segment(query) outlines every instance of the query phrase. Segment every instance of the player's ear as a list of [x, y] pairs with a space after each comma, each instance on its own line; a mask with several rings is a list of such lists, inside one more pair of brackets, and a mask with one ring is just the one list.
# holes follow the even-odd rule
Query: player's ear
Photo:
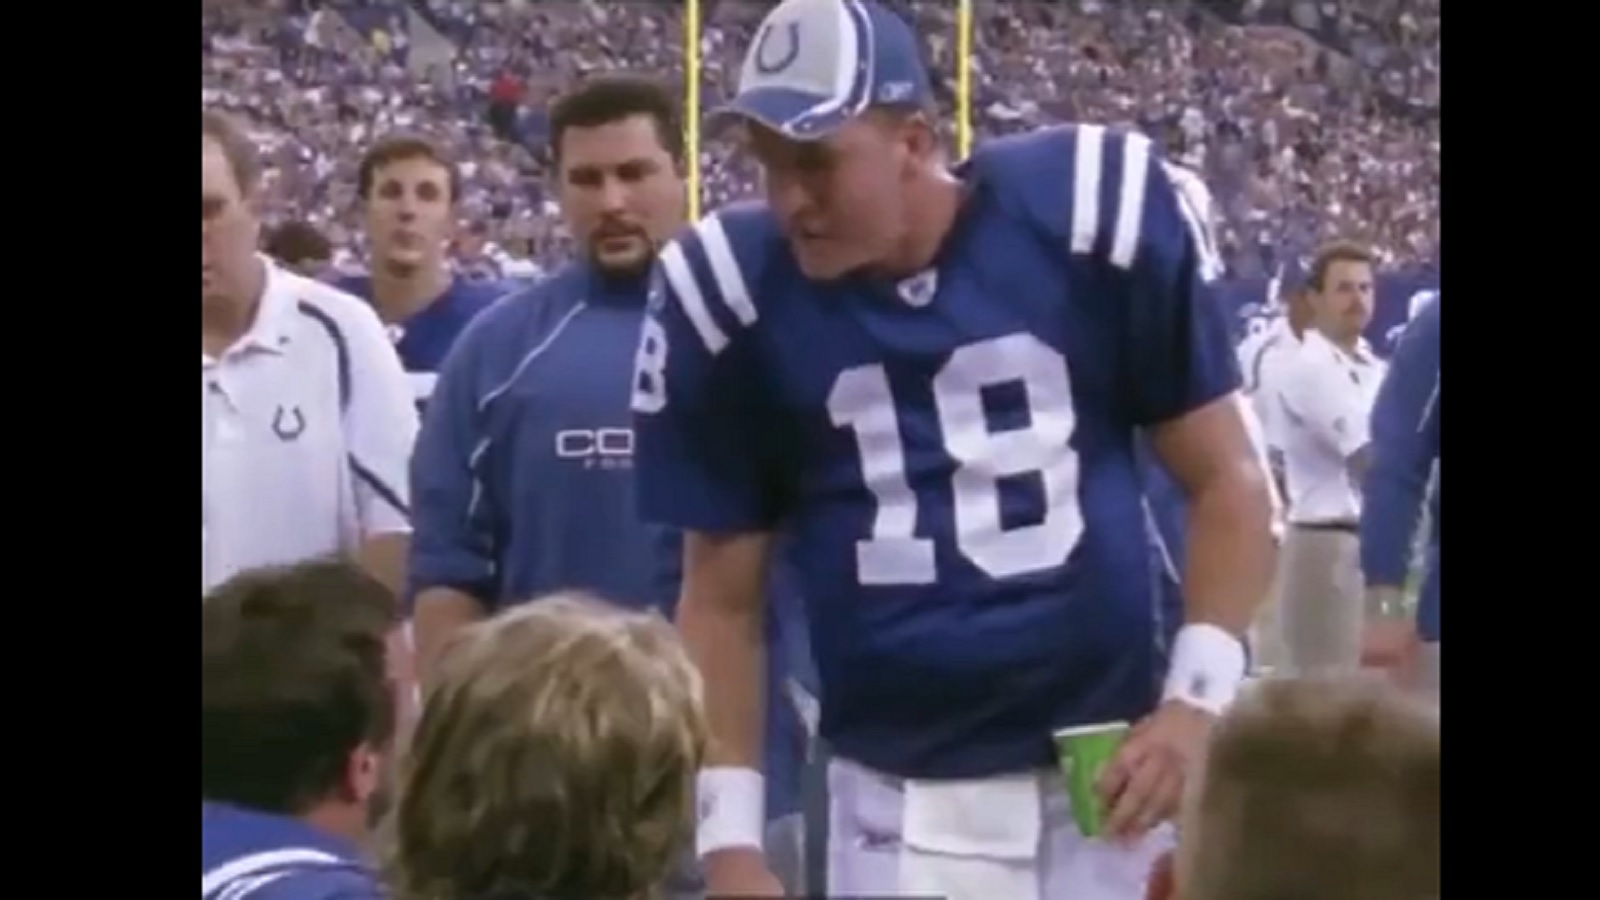
[[260, 223], [263, 219], [265, 203], [264, 191], [258, 188], [253, 188], [243, 194], [241, 201], [246, 211], [255, 222]]
[[339, 787], [340, 798], [349, 802], [365, 803], [379, 787], [382, 761], [381, 755], [377, 749], [367, 744], [363, 744], [353, 752], [347, 760], [345, 777]]
[[919, 170], [939, 154], [939, 140], [933, 118], [926, 112], [921, 110], [912, 110], [900, 117], [899, 124], [902, 142], [909, 167], [914, 170]]

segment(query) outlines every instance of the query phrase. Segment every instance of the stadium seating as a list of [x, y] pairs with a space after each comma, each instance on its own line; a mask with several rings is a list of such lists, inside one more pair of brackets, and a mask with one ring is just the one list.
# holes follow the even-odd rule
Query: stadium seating
[[[1259, 299], [1269, 277], [1292, 267], [1319, 241], [1335, 235], [1367, 238], [1376, 246], [1399, 299], [1436, 280], [1439, 248], [1439, 0], [1137, 0], [976, 0], [974, 106], [978, 138], [1052, 120], [1077, 119], [1133, 124], [1164, 140], [1174, 158], [1203, 171], [1222, 208], [1220, 235], [1232, 280]], [[543, 100], [585, 72], [622, 68], [682, 79], [681, 3], [504, 0], [207, 0], [203, 5], [202, 102], [243, 113], [270, 152], [269, 218], [308, 217], [359, 258], [351, 201], [353, 165], [368, 138], [391, 129], [420, 130], [450, 144], [467, 164], [462, 211], [475, 238], [461, 249], [467, 257], [509, 255], [547, 266], [567, 252], [567, 238], [544, 188]], [[703, 0], [704, 97], [719, 98], [736, 70], [737, 55], [766, 4], [752, 0]], [[948, 101], [954, 95], [955, 5], [944, 2], [910, 2]], [[714, 141], [701, 148], [706, 199], [712, 205], [753, 191], [752, 168], [729, 148]], [[521, 98], [520, 111], [500, 134], [489, 124], [490, 93], [508, 90]]]

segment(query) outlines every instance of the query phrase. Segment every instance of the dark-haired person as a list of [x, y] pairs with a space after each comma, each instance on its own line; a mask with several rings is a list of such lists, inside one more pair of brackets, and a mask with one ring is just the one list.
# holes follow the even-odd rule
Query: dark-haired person
[[271, 230], [264, 241], [263, 252], [284, 267], [308, 278], [324, 279], [330, 274], [334, 254], [332, 243], [318, 228], [307, 222], [292, 219]]
[[288, 567], [247, 571], [217, 587], [202, 604], [202, 900], [370, 900], [386, 896], [357, 849], [365, 834], [368, 802], [376, 789], [396, 720], [386, 640], [397, 613], [393, 592], [358, 568], [339, 561], [315, 561]]
[[1285, 478], [1289, 493], [1288, 524], [1278, 569], [1278, 612], [1285, 666], [1297, 675], [1331, 675], [1359, 669], [1366, 611], [1359, 561], [1359, 522], [1362, 504], [1361, 490], [1371, 459], [1369, 418], [1386, 368], [1361, 335], [1372, 318], [1375, 299], [1374, 261], [1368, 249], [1348, 242], [1334, 242], [1318, 250], [1310, 269], [1308, 297], [1312, 315], [1299, 345], [1284, 365], [1278, 395]]
[[370, 275], [341, 278], [338, 286], [370, 302], [386, 326], [409, 377], [417, 403], [424, 404], [432, 393], [439, 368], [457, 337], [471, 320], [509, 290], [504, 284], [458, 277], [446, 255], [455, 233], [459, 175], [455, 162], [435, 144], [420, 136], [396, 135], [378, 141], [365, 153], [358, 167], [357, 189], [363, 208], [365, 230], [371, 254]]
[[[686, 204], [680, 121], [672, 93], [650, 81], [620, 77], [591, 79], [552, 105], [550, 138], [561, 211], [583, 251], [581, 257], [532, 288], [511, 295], [476, 320], [460, 338], [426, 411], [411, 474], [417, 503], [417, 536], [412, 557], [413, 619], [423, 682], [446, 641], [462, 627], [510, 604], [570, 587], [587, 590], [626, 605], [673, 611], [676, 584], [677, 536], [640, 520], [635, 507], [630, 402], [634, 361], [647, 302], [648, 275], [658, 247], [683, 224]], [[777, 772], [766, 808], [771, 817], [794, 809], [805, 738], [791, 705], [780, 703], [768, 726], [768, 755]], [[777, 614], [767, 626], [776, 674], [789, 671]], [[772, 698], [783, 697], [776, 678], [768, 688]]]

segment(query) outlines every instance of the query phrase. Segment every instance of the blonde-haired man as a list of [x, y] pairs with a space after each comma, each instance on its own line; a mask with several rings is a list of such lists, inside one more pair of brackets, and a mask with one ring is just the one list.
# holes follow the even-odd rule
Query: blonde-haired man
[[441, 900], [509, 896], [634, 900], [654, 894], [694, 836], [694, 778], [702, 761], [707, 733], [699, 677], [669, 624], [657, 614], [624, 611], [583, 595], [563, 594], [519, 606], [463, 630], [443, 654], [425, 698], [423, 714], [402, 767], [390, 838], [390, 878], [401, 900]]
[[1440, 897], [1440, 728], [1436, 712], [1370, 675], [1337, 680], [1266, 679], [1245, 692], [1236, 706], [1218, 724], [1202, 777], [1194, 782], [1185, 806], [1176, 864], [1153, 880], [1149, 894], [1152, 900], [1430, 900]]

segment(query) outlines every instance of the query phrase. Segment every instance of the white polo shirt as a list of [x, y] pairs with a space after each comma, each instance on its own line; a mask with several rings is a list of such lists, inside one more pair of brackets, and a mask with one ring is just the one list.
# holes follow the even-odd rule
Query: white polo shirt
[[1267, 483], [1271, 508], [1271, 526], [1274, 538], [1282, 540], [1285, 505], [1277, 480], [1273, 476], [1272, 465], [1264, 428], [1252, 404], [1241, 394], [1235, 394], [1236, 402], [1244, 427]]
[[368, 535], [409, 532], [408, 464], [418, 425], [411, 389], [383, 325], [368, 304], [328, 285], [291, 273], [264, 259], [267, 286], [251, 329], [218, 359], [202, 354], [202, 593], [244, 569], [351, 551]]
[[1370, 441], [1369, 416], [1386, 367], [1363, 343], [1353, 355], [1340, 349], [1319, 332], [1306, 331], [1297, 351], [1286, 359], [1278, 389], [1280, 434], [1289, 498], [1290, 524], [1353, 523], [1360, 515], [1359, 487], [1350, 476], [1347, 459]]
[[1301, 345], [1301, 339], [1296, 337], [1286, 317], [1280, 316], [1272, 321], [1259, 336], [1245, 341], [1239, 348], [1239, 361], [1244, 383], [1244, 391], [1261, 423], [1269, 448], [1281, 451], [1282, 443], [1278, 392], [1286, 362], [1293, 357]]

